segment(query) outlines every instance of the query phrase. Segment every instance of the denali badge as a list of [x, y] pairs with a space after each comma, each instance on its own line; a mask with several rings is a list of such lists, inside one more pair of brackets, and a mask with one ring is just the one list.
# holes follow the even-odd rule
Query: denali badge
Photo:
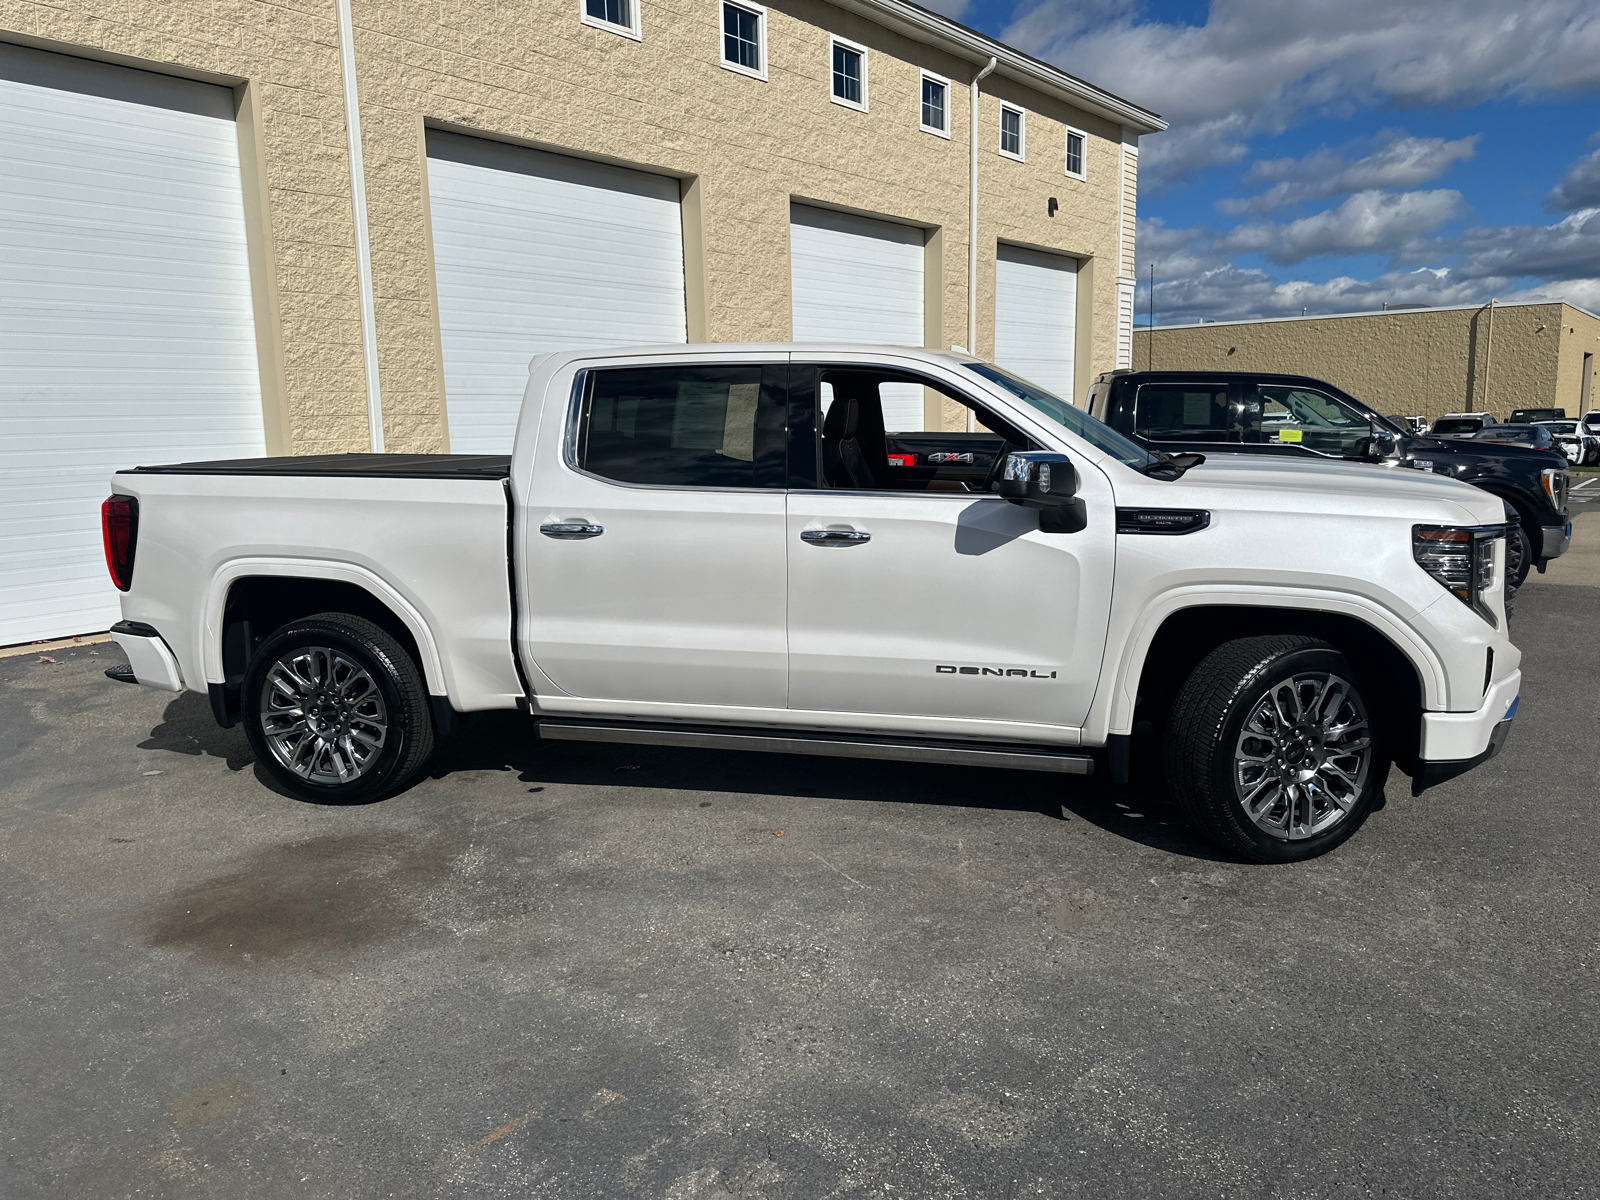
[[1037, 670], [1014, 668], [998, 668], [971, 666], [936, 665], [936, 673], [1009, 677], [1021, 677], [1037, 679], [1055, 679], [1058, 673], [1053, 669], [1047, 675]]

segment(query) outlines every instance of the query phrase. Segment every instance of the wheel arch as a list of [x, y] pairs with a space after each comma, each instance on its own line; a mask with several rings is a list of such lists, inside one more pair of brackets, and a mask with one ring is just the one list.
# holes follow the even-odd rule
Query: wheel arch
[[1169, 597], [1166, 602], [1152, 605], [1134, 631], [1107, 711], [1107, 733], [1113, 737], [1131, 735], [1135, 721], [1152, 712], [1161, 715], [1193, 667], [1215, 647], [1235, 638], [1265, 633], [1300, 633], [1321, 638], [1338, 647], [1366, 678], [1391, 679], [1395, 685], [1381, 700], [1392, 712], [1417, 714], [1417, 720], [1399, 720], [1394, 726], [1406, 743], [1395, 748], [1398, 761], [1414, 760], [1422, 710], [1443, 706], [1447, 678], [1437, 657], [1409, 628], [1384, 611], [1350, 598], [1201, 595]]
[[371, 572], [351, 564], [258, 560], [241, 560], [229, 564], [215, 575], [207, 597], [203, 630], [202, 662], [215, 716], [224, 726], [237, 721], [240, 685], [252, 652], [264, 639], [287, 622], [319, 612], [343, 612], [366, 618], [396, 638], [418, 665], [430, 696], [448, 694], [439, 647], [422, 613], [388, 583]]

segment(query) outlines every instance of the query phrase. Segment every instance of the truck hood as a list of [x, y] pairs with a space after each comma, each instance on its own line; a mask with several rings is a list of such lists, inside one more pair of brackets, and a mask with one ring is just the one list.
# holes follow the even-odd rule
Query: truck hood
[[1129, 488], [1118, 478], [1117, 503], [1172, 507], [1255, 507], [1287, 513], [1304, 512], [1352, 515], [1410, 515], [1416, 520], [1463, 524], [1499, 524], [1505, 520], [1502, 500], [1475, 487], [1423, 471], [1379, 464], [1297, 459], [1289, 461], [1265, 457], [1226, 454], [1210, 458], [1175, 481], [1148, 480], [1138, 475], [1139, 485]]

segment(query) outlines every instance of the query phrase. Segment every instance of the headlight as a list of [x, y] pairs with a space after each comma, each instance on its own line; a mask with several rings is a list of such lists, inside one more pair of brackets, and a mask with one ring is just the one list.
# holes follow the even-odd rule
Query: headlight
[[1559, 510], [1565, 509], [1569, 480], [1568, 472], [1560, 468], [1547, 468], [1540, 472], [1541, 485], [1554, 506]]
[[1418, 525], [1413, 527], [1413, 552], [1415, 561], [1439, 583], [1493, 626], [1499, 627], [1495, 609], [1486, 601], [1496, 583], [1496, 547], [1505, 536], [1506, 526], [1444, 527]]

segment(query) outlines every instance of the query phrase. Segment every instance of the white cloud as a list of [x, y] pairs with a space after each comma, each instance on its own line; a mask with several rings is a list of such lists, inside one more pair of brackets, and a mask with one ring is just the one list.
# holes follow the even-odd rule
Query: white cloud
[[1267, 192], [1248, 198], [1225, 199], [1217, 204], [1222, 211], [1234, 214], [1264, 214], [1292, 204], [1379, 188], [1412, 188], [1440, 177], [1456, 162], [1474, 157], [1478, 135], [1456, 140], [1411, 137], [1401, 130], [1385, 130], [1370, 141], [1371, 151], [1354, 161], [1333, 150], [1320, 149], [1302, 158], [1258, 161], [1243, 177], [1246, 184], [1276, 181]]
[[1389, 193], [1373, 190], [1358, 192], [1333, 209], [1285, 224], [1254, 222], [1238, 226], [1221, 239], [1220, 245], [1233, 252], [1261, 253], [1272, 262], [1289, 266], [1320, 255], [1359, 253], [1396, 253], [1433, 233], [1465, 211], [1466, 205], [1460, 193], [1449, 189], [1400, 193]]
[[1596, 150], [1574, 164], [1556, 187], [1546, 196], [1545, 207], [1550, 212], [1568, 212], [1578, 209], [1600, 206], [1600, 150]]
[[1548, 280], [1576, 280], [1600, 275], [1600, 207], [1576, 211], [1553, 225], [1504, 226], [1469, 229], [1446, 248], [1463, 255], [1456, 271], [1470, 277], [1536, 277]]
[[1600, 85], [1600, 7], [1591, 0], [1525, 0], [1513, 7], [1504, 0], [1369, 0], [1292, 4], [1277, 0], [1213, 0], [1203, 27], [1140, 20], [1139, 0], [1042, 0], [1007, 28], [1005, 40], [1170, 118], [1174, 129], [1149, 141], [1142, 182], [1158, 187], [1209, 163], [1233, 161], [1243, 154], [1243, 140], [1253, 134], [1283, 131], [1306, 113], [1338, 115], [1382, 105], [1399, 108], [1446, 103], [1468, 104], [1496, 97], [1534, 98], [1579, 92]]

